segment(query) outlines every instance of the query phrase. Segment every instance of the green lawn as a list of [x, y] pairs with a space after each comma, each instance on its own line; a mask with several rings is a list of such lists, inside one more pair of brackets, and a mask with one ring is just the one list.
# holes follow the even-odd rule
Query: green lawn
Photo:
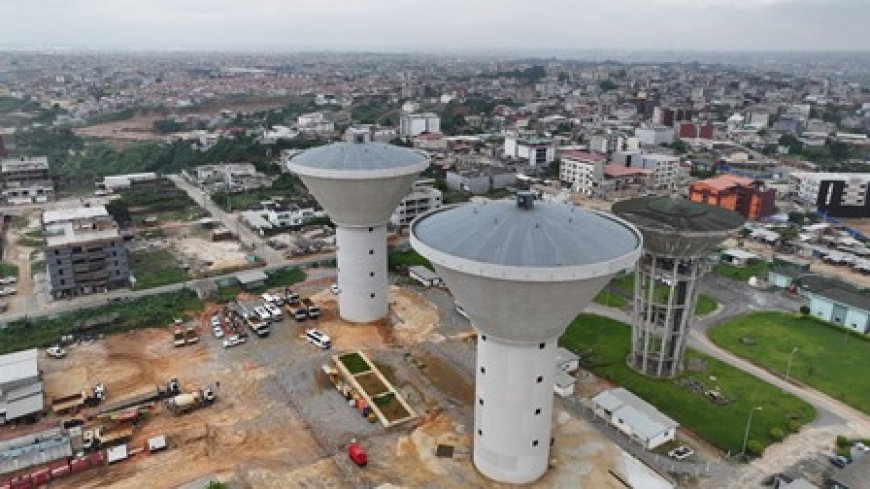
[[153, 288], [183, 281], [186, 277], [186, 272], [180, 268], [176, 259], [172, 253], [166, 250], [159, 250], [155, 251], [130, 252], [129, 261], [131, 272], [136, 280], [134, 290]]
[[[629, 273], [614, 278], [606, 288], [594, 298], [594, 302], [603, 305], [621, 308], [626, 306], [629, 302], [626, 298], [630, 299], [634, 294], [634, 273]], [[710, 297], [704, 294], [699, 294], [698, 300], [696, 305], [695, 316], [704, 316], [714, 311], [718, 305], [716, 301]], [[669, 289], [663, 284], [656, 292], [658, 301], [666, 302]]]
[[785, 373], [793, 348], [797, 347], [798, 351], [794, 354], [790, 373], [791, 377], [810, 385], [866, 413], [870, 413], [870, 376], [864, 374], [870, 354], [870, 341], [856, 336], [846, 336], [843, 328], [809, 317], [804, 317], [778, 312], [759, 312], [738, 317], [716, 326], [708, 332], [709, 337], [718, 345], [736, 354], [775, 372]]
[[595, 315], [582, 314], [574, 321], [559, 343], [582, 356], [584, 365], [598, 375], [630, 390], [722, 450], [736, 453], [741, 450], [743, 435], [748, 414], [753, 407], [760, 405], [763, 409], [754, 415], [750, 437], [766, 446], [774, 442], [768, 431], [777, 426], [787, 433], [790, 419], [801, 426], [815, 418], [814, 408], [805, 402], [737, 369], [692, 350], [687, 350], [687, 359], [702, 358], [707, 362], [704, 372], [684, 372], [679, 378], [694, 378], [709, 388], [716, 387], [732, 401], [722, 406], [714, 404], [704, 396], [679, 385], [673, 380], [655, 379], [636, 373], [627, 366], [626, 359], [630, 345], [630, 328], [625, 324]]
[[12, 263], [4, 262], [0, 262], [0, 277], [4, 277], [11, 276], [18, 277], [19, 271], [19, 267]]
[[598, 293], [593, 300], [595, 303], [609, 307], [622, 308], [628, 304], [628, 301], [621, 295], [610, 292], [605, 289]]
[[762, 279], [766, 279], [767, 271], [769, 267], [768, 263], [765, 261], [758, 260], [753, 263], [751, 261], [746, 267], [737, 267], [722, 263], [718, 264], [713, 268], [714, 272], [720, 275], [737, 280], [745, 281], [754, 276], [758, 277]]
[[[0, 329], [0, 354], [36, 347], [45, 347], [56, 343], [63, 334], [76, 333], [103, 334], [120, 332], [149, 327], [163, 327], [171, 324], [174, 318], [182, 317], [185, 312], [200, 310], [203, 304], [192, 290], [184, 290], [133, 299], [119, 303], [84, 309], [52, 317], [33, 320], [27, 319], [10, 323], [6, 329]], [[90, 328], [85, 328], [87, 322], [100, 318], [109, 318]]]
[[711, 313], [718, 307], [718, 303], [710, 297], [704, 294], [699, 294], [695, 309], [695, 316], [705, 316]]
[[425, 258], [412, 249], [406, 250], [395, 250], [388, 253], [388, 265], [391, 270], [394, 270], [402, 268], [408, 268], [414, 266], [424, 266], [432, 270], [434, 270], [430, 262]]

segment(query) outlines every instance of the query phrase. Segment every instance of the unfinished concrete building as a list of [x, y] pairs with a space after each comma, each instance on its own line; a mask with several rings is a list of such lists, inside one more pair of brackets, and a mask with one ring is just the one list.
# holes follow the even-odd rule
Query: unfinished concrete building
[[4, 203], [13, 204], [43, 203], [54, 199], [54, 186], [51, 179], [48, 159], [45, 155], [32, 157], [22, 156], [22, 157], [0, 160], [0, 186], [2, 186], [2, 199]]

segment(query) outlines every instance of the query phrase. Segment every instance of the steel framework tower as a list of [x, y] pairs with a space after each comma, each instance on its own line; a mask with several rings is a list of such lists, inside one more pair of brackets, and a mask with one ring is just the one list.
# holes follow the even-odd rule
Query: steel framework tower
[[360, 141], [334, 143], [307, 150], [289, 161], [288, 169], [298, 175], [336, 225], [337, 256], [340, 316], [349, 322], [364, 323], [378, 320], [386, 316], [388, 309], [387, 252], [386, 246], [387, 224], [391, 215], [418, 175], [429, 166], [428, 159], [420, 153], [401, 147], [380, 143], [368, 143]]
[[474, 449], [473, 459], [476, 467], [489, 478], [504, 483], [527, 483], [537, 480], [547, 470], [550, 448], [556, 349], [558, 339], [567, 326], [616, 273], [633, 265], [641, 253], [641, 235], [633, 226], [614, 216], [587, 212], [573, 206], [534, 202], [530, 194], [520, 194], [516, 203], [508, 200], [442, 208], [419, 217], [411, 224], [411, 244], [419, 253], [429, 259], [467, 313], [478, 333]]
[[698, 280], [705, 271], [705, 259], [714, 247], [742, 226], [744, 219], [737, 213], [705, 204], [665, 197], [645, 197], [615, 203], [613, 212], [637, 226], [644, 235], [644, 253], [635, 270], [634, 311], [632, 326], [631, 352], [628, 362], [632, 368], [650, 376], [673, 377], [681, 370], [688, 332], [691, 326], [698, 295]]

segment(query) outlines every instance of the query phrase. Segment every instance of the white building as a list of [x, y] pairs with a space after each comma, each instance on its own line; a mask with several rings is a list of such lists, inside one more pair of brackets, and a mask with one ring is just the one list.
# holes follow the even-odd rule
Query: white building
[[675, 189], [680, 169], [680, 162], [678, 157], [667, 155], [638, 152], [617, 152], [612, 155], [613, 162], [626, 167], [651, 170], [653, 173], [651, 179], [651, 184], [653, 188], [662, 189]]
[[606, 164], [606, 157], [600, 154], [592, 153], [581, 151], [563, 151], [560, 156], [560, 181], [571, 185], [571, 191], [579, 193], [585, 196], [593, 196], [597, 194], [596, 190], [604, 179], [604, 167]]
[[678, 424], [642, 399], [624, 388], [613, 388], [602, 392], [592, 398], [595, 414], [607, 420], [610, 424], [647, 449], [652, 450], [665, 443], [675, 439]]
[[400, 121], [400, 133], [405, 136], [415, 136], [424, 132], [440, 132], [440, 118], [436, 113], [427, 112], [425, 113], [407, 113], [402, 115]]
[[849, 205], [864, 205], [867, 192], [868, 183], [870, 183], [870, 173], [826, 173], [794, 172], [789, 176], [794, 182], [798, 200], [804, 203], [813, 205], [817, 203], [823, 182], [843, 182], [843, 190], [840, 204]]
[[402, 111], [406, 113], [414, 113], [420, 110], [420, 103], [413, 101], [406, 101], [402, 106]]
[[635, 129], [635, 134], [640, 144], [651, 146], [658, 146], [662, 144], [671, 144], [674, 140], [674, 129], [666, 126], [655, 126], [657, 127], [639, 128]]
[[435, 180], [431, 179], [418, 180], [414, 183], [410, 192], [402, 198], [401, 202], [392, 214], [390, 222], [393, 226], [402, 227], [407, 226], [418, 216], [430, 210], [442, 207], [442, 192], [434, 187]]
[[551, 139], [534, 136], [521, 136], [516, 132], [509, 132], [505, 135], [504, 150], [504, 155], [510, 158], [514, 158], [519, 159], [530, 166], [546, 166], [553, 162], [555, 158], [555, 148]]
[[0, 356], [0, 425], [28, 416], [36, 415], [43, 410], [43, 386], [37, 360], [38, 354], [36, 349], [30, 349]]

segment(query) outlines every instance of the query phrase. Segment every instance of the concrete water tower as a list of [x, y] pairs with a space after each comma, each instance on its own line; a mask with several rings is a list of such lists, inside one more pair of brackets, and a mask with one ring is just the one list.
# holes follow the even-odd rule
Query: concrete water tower
[[357, 141], [333, 143], [307, 150], [288, 161], [288, 169], [297, 174], [336, 225], [337, 258], [339, 295], [338, 299], [340, 316], [349, 322], [364, 323], [378, 320], [386, 316], [388, 309], [387, 250], [386, 246], [387, 224], [392, 213], [419, 174], [428, 167], [428, 159], [421, 154], [406, 148], [386, 144]]
[[520, 194], [515, 201], [498, 201], [443, 208], [421, 216], [411, 224], [411, 243], [414, 249], [429, 260], [466, 311], [478, 333], [473, 461], [478, 470], [491, 479], [507, 483], [528, 483], [536, 480], [546, 472], [549, 459], [557, 341], [568, 325], [616, 273], [634, 265], [641, 252], [641, 234], [629, 224], [613, 216], [588, 212], [569, 205], [535, 202], [530, 194]]
[[612, 209], [614, 213], [632, 223], [640, 229], [644, 238], [644, 253], [635, 271], [634, 313], [632, 325], [631, 353], [628, 361], [631, 367], [645, 374], [658, 377], [673, 377], [681, 370], [688, 332], [692, 323], [698, 295], [698, 281], [705, 270], [704, 261], [712, 249], [743, 226], [743, 216], [729, 210], [687, 200], [664, 197], [644, 197], [616, 203]]

